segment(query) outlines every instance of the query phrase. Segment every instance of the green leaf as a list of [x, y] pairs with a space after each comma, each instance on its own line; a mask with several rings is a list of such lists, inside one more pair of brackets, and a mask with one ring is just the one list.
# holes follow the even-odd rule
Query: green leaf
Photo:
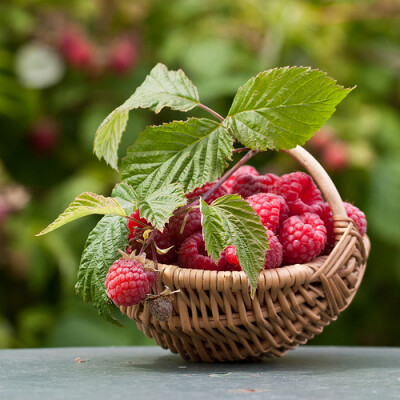
[[139, 136], [135, 144], [128, 149], [127, 155], [122, 162], [122, 175], [125, 180], [143, 193], [154, 191], [169, 183], [178, 182], [182, 184], [185, 193], [205, 183], [213, 181], [221, 176], [227, 164], [227, 160], [231, 159], [233, 147], [233, 139], [221, 124], [212, 120], [192, 118], [186, 121], [177, 121], [159, 126], [148, 127]]
[[125, 182], [121, 182], [115, 186], [112, 192], [112, 197], [116, 198], [121, 206], [124, 208], [127, 214], [131, 214], [135, 210], [137, 209], [137, 205], [139, 201], [139, 197], [135, 190], [134, 190], [132, 186]]
[[203, 235], [207, 252], [214, 261], [218, 262], [221, 253], [228, 245], [235, 245], [238, 259], [243, 271], [247, 274], [252, 291], [252, 295], [254, 295], [260, 271], [264, 268], [266, 251], [268, 250], [268, 239], [265, 228], [262, 224], [259, 217], [248, 203], [238, 195], [227, 195], [215, 200], [211, 205], [207, 205], [201, 198], [200, 205], [202, 216]]
[[185, 205], [187, 201], [182, 186], [176, 183], [167, 185], [153, 192], [148, 193], [144, 198], [139, 200], [138, 207], [140, 211], [140, 215], [152, 224], [156, 228], [162, 231], [165, 225], [171, 217], [174, 210], [180, 206]]
[[196, 88], [193, 84], [187, 77], [182, 70], [174, 71], [169, 71], [165, 65], [158, 63], [152, 70], [143, 83], [126, 102], [113, 111], [101, 124], [96, 133], [94, 145], [94, 152], [100, 160], [103, 157], [108, 164], [117, 170], [117, 153], [119, 144], [127, 123], [129, 110], [140, 108], [148, 108], [157, 113], [164, 107], [169, 107], [174, 110], [185, 111], [189, 111], [199, 104], [199, 96]]
[[38, 234], [36, 236], [44, 235], [76, 219], [93, 214], [104, 214], [102, 215], [110, 214], [122, 216], [126, 216], [127, 214], [125, 210], [121, 206], [115, 198], [107, 198], [101, 195], [89, 192], [85, 192], [76, 197], [75, 199], [61, 215], [52, 223]]
[[102, 218], [90, 234], [86, 243], [82, 256], [79, 268], [76, 286], [76, 291], [85, 301], [93, 304], [101, 316], [110, 321], [115, 322], [111, 314], [115, 308], [106, 293], [105, 280], [108, 271], [114, 261], [120, 258], [117, 248], [124, 249], [128, 244], [127, 238], [129, 234], [126, 219], [118, 216], [108, 215]]
[[285, 67], [265, 71], [252, 78], [238, 90], [224, 125], [229, 128], [241, 143], [250, 148], [263, 150], [270, 149], [288, 149], [305, 143], [316, 131], [320, 129], [333, 113], [337, 104], [341, 102], [352, 89], [346, 89], [336, 84], [336, 81], [329, 77], [323, 72], [304, 67]]
[[169, 71], [165, 65], [158, 63], [152, 70], [143, 83], [128, 100], [122, 106], [129, 110], [139, 108], [148, 108], [156, 113], [160, 112], [162, 108], [169, 107], [174, 110], [182, 111], [186, 112], [192, 109], [200, 103], [197, 89], [194, 85], [188, 78], [182, 70], [174, 71]]
[[118, 148], [122, 135], [126, 128], [127, 122], [129, 117], [128, 110], [124, 109], [120, 109], [117, 113], [115, 111], [108, 115], [106, 119], [100, 125], [96, 133], [94, 143], [94, 152], [99, 159], [103, 157], [110, 166], [116, 170], [118, 170]]

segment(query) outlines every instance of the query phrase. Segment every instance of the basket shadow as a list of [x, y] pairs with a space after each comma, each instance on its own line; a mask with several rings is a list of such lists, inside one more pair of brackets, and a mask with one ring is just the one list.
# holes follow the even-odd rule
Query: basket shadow
[[177, 355], [169, 354], [164, 356], [151, 358], [145, 363], [136, 363], [130, 367], [134, 368], [161, 373], [179, 372], [185, 375], [208, 375], [214, 377], [221, 377], [225, 375], [238, 374], [257, 374], [270, 372], [289, 373], [293, 372], [305, 374], [321, 375], [330, 374], [337, 372], [343, 373], [357, 370], [358, 371], [376, 368], [394, 368], [391, 362], [384, 363], [380, 362], [377, 366], [376, 356], [370, 353], [367, 348], [362, 350], [366, 352], [357, 351], [353, 348], [314, 348], [308, 345], [307, 347], [292, 351], [282, 358], [267, 358], [260, 360], [253, 360], [224, 363], [211, 363], [184, 361]]

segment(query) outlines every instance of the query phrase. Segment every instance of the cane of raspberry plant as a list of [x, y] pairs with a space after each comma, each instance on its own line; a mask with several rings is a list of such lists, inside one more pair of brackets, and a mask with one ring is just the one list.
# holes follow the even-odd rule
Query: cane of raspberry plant
[[[113, 307], [105, 284], [107, 272], [120, 257], [117, 248], [128, 248], [139, 257], [151, 257], [156, 269], [159, 261], [166, 250], [158, 247], [157, 231], [166, 236], [179, 250], [178, 262], [183, 267], [197, 267], [235, 271], [239, 267], [229, 262], [229, 246], [234, 246], [239, 266], [248, 278], [250, 295], [254, 296], [260, 272], [265, 266], [269, 238], [271, 249], [277, 238], [268, 234], [260, 219], [266, 219], [260, 210], [260, 217], [243, 197], [272, 191], [284, 198], [291, 212], [294, 204], [299, 207], [323, 200], [306, 177], [279, 179], [271, 173], [263, 176], [248, 168], [244, 175], [244, 165], [255, 155], [263, 151], [289, 149], [302, 145], [320, 129], [351, 90], [340, 86], [323, 72], [305, 67], [286, 67], [267, 70], [250, 79], [239, 88], [227, 113], [223, 116], [201, 103], [197, 89], [182, 70], [172, 71], [162, 64], [157, 64], [128, 100], [108, 115], [97, 130], [94, 142], [94, 153], [115, 169], [121, 171], [122, 182], [116, 185], [109, 197], [87, 192], [80, 194], [61, 215], [39, 234], [44, 234], [85, 215], [96, 214], [104, 215], [90, 234], [82, 255], [76, 289], [83, 299], [92, 303], [103, 317], [112, 320]], [[197, 107], [210, 117], [192, 118], [147, 127], [128, 150], [122, 161], [118, 161], [118, 146], [127, 125], [130, 110], [146, 107], [157, 114], [165, 107], [185, 113]], [[291, 217], [283, 222], [286, 211], [282, 202], [279, 206], [279, 217], [270, 218], [271, 228], [279, 230], [287, 261], [291, 252], [285, 248], [285, 242], [297, 247], [285, 233], [294, 222], [290, 218], [300, 218], [303, 225], [318, 218], [317, 231], [323, 234], [324, 226], [319, 217]], [[308, 239], [306, 253], [311, 253], [312, 246], [320, 248], [324, 241], [319, 237], [313, 237], [307, 229], [300, 235]], [[141, 271], [143, 292], [131, 296], [136, 302], [148, 293], [151, 279], [145, 280], [148, 274]], [[134, 226], [131, 215], [138, 212], [136, 222], [144, 219], [150, 227], [145, 229]], [[87, 51], [70, 61], [78, 65], [87, 64]], [[227, 168], [235, 154], [246, 152], [237, 163]], [[155, 278], [154, 290], [157, 296], [160, 292]], [[129, 271], [121, 273], [122, 281], [129, 275]], [[119, 278], [107, 279], [107, 285]], [[117, 295], [109, 289], [111, 299]], [[70, 47], [67, 39], [64, 49]]]

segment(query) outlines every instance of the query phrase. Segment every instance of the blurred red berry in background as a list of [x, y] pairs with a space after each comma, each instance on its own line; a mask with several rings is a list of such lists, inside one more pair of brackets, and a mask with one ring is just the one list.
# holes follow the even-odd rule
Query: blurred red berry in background
[[94, 50], [93, 45], [85, 35], [77, 30], [73, 29], [67, 29], [61, 33], [59, 42], [59, 46], [60, 50], [68, 64], [74, 67], [81, 68], [88, 67], [92, 63], [94, 55]]
[[124, 74], [130, 71], [136, 63], [137, 59], [137, 45], [133, 37], [126, 36], [119, 39], [111, 45], [110, 49], [109, 60], [109, 65], [110, 69], [118, 74]]
[[55, 121], [49, 118], [45, 118], [38, 121], [32, 128], [28, 134], [29, 143], [31, 148], [34, 153], [40, 156], [46, 156], [52, 153], [56, 148], [60, 138], [60, 131], [58, 126]]

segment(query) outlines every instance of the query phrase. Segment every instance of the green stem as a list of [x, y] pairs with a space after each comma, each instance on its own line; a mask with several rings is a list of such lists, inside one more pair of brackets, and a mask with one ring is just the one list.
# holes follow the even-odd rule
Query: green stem
[[[255, 150], [251, 150], [243, 157], [229, 170], [220, 178], [216, 184], [205, 193], [201, 196], [204, 200], [206, 199], [220, 187], [221, 187], [224, 182], [231, 176], [243, 165], [256, 154], [260, 152], [260, 150], [256, 149]], [[173, 213], [176, 215], [180, 214], [186, 211], [191, 208], [198, 207], [200, 200], [196, 198], [196, 200], [180, 208]]]
[[220, 120], [222, 123], [224, 120], [224, 118], [219, 114], [210, 108], [206, 106], [201, 103], [199, 103], [198, 106], [208, 112], [216, 118]]
[[215, 185], [202, 195], [203, 200], [207, 199], [208, 197], [220, 187], [221, 187], [224, 182], [231, 176], [243, 165], [256, 154], [260, 151], [257, 149], [255, 150], [251, 150], [243, 157], [229, 170], [219, 179], [216, 185]]

